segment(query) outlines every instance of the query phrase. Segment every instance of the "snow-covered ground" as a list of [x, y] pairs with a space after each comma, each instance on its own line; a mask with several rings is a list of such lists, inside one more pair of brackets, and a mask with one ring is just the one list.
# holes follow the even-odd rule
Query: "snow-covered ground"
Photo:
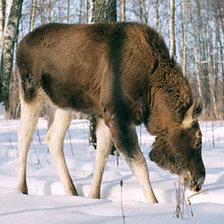
[[[152, 185], [160, 204], [150, 204], [144, 203], [143, 195], [139, 186], [125, 162], [120, 157], [118, 166], [115, 156], [110, 156], [108, 160], [103, 179], [102, 190], [102, 199], [92, 199], [86, 198], [89, 192], [93, 174], [95, 157], [95, 152], [93, 148], [89, 146], [88, 139], [88, 122], [84, 120], [73, 120], [68, 133], [67, 131], [64, 147], [67, 164], [80, 196], [79, 197], [65, 196], [63, 188], [58, 176], [50, 154], [46, 146], [44, 139], [47, 125], [45, 119], [39, 119], [38, 128], [34, 135], [33, 140], [28, 157], [28, 162], [27, 179], [29, 191], [29, 195], [23, 195], [16, 190], [18, 169], [17, 136], [18, 121], [7, 120], [5, 117], [0, 122], [0, 224], [22, 224], [26, 223], [39, 224], [49, 224], [53, 223], [64, 224], [121, 224], [125, 222], [127, 224], [134, 224], [138, 223], [145, 224], [163, 223], [167, 224], [180, 223], [211, 224], [220, 224], [224, 223], [224, 122], [201, 122], [201, 126], [203, 134], [203, 158], [207, 174], [205, 182], [203, 186], [204, 192], [191, 198], [191, 206], [185, 206], [184, 213], [184, 219], [179, 219], [175, 218], [176, 202], [175, 183], [177, 185], [178, 179], [177, 177], [159, 168], [153, 163], [149, 161], [148, 156], [154, 137], [150, 136], [142, 126], [137, 128], [140, 137], [141, 147], [147, 159]], [[125, 219], [123, 221], [121, 205], [123, 205]], [[120, 182], [123, 179], [123, 186], [121, 189]], [[186, 197], [193, 193], [187, 192]], [[121, 204], [121, 194], [123, 202]]]

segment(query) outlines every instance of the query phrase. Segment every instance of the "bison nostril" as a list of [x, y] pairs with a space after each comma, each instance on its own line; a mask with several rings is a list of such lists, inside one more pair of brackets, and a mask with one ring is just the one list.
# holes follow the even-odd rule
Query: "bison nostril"
[[193, 187], [192, 188], [191, 190], [195, 192], [198, 192], [202, 189], [197, 185]]
[[197, 186], [194, 186], [194, 188], [193, 186], [191, 190], [195, 192], [197, 188]]

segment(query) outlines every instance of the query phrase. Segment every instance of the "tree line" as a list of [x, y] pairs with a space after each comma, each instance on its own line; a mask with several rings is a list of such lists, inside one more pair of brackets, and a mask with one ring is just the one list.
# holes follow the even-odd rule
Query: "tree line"
[[182, 65], [184, 75], [188, 77], [196, 96], [199, 95], [203, 99], [205, 108], [203, 118], [211, 120], [224, 119], [224, 58], [223, 54], [224, 42], [224, 1], [216, 0], [120, 0], [11, 0], [0, 0], [0, 63], [1, 68], [0, 73], [0, 102], [4, 103], [10, 116], [14, 118], [19, 116], [19, 110], [17, 70], [15, 63], [15, 58], [16, 46], [23, 36], [39, 25], [51, 22], [72, 23], [87, 23], [100, 22], [123, 21], [134, 21], [148, 24], [156, 29], [164, 38], [170, 50], [170, 54]]

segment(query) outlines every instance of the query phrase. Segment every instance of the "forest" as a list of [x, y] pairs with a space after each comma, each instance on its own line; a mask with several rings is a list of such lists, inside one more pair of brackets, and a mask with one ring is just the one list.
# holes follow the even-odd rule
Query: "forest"
[[219, 0], [143, 0], [47, 0], [0, 0], [0, 38], [1, 52], [0, 95], [0, 100], [5, 106], [10, 117], [15, 118], [19, 117], [20, 112], [17, 71], [15, 60], [16, 48], [19, 42], [24, 36], [35, 28], [43, 24], [54, 22], [65, 23], [87, 23], [100, 22], [123, 21], [132, 21], [141, 23], [145, 23], [154, 28], [160, 33], [165, 40], [170, 50], [170, 54], [174, 56], [183, 69], [183, 74], [187, 77], [194, 91], [194, 95], [202, 98], [205, 110], [201, 119], [206, 120], [224, 120], [224, 114], [224, 30], [224, 2]]

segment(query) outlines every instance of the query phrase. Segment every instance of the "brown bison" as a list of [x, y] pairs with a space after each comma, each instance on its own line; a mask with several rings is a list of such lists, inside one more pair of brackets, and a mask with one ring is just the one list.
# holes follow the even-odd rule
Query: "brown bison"
[[66, 193], [72, 195], [78, 195], [68, 171], [63, 153], [63, 141], [65, 133], [70, 123], [70, 111], [74, 110], [98, 116], [97, 133], [97, 146], [96, 165], [90, 197], [100, 198], [100, 187], [104, 168], [109, 152], [111, 139], [128, 164], [141, 185], [146, 201], [157, 202], [150, 183], [146, 162], [139, 146], [135, 126], [144, 123], [149, 133], [157, 136], [150, 154], [150, 159], [155, 162], [161, 167], [179, 175], [183, 185], [195, 191], [200, 190], [205, 178], [205, 170], [201, 156], [201, 133], [197, 119], [202, 110], [201, 104], [193, 99], [191, 89], [179, 66], [170, 56], [164, 41], [159, 34], [149, 27], [145, 25], [133, 23], [112, 23], [106, 24], [79, 25], [75, 24], [49, 24], [41, 26], [30, 33], [20, 42], [17, 52], [17, 64], [20, 72], [21, 106], [21, 123], [19, 129], [19, 159], [20, 165], [19, 182], [18, 189], [27, 194], [26, 175], [26, 166], [27, 154], [35, 127], [46, 98], [57, 107], [51, 120], [46, 138], [47, 143], [58, 169], [59, 175], [64, 186]]

